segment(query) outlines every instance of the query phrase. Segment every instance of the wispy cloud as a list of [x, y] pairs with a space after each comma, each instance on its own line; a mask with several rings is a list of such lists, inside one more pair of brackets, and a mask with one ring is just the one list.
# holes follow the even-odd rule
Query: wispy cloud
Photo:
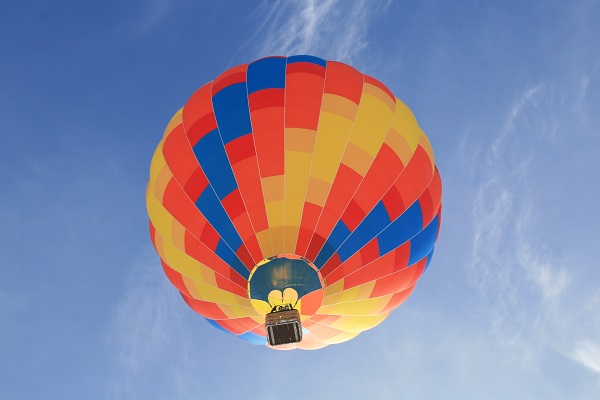
[[169, 345], [173, 343], [174, 338], [170, 336], [174, 326], [182, 324], [176, 313], [178, 300], [176, 293], [163, 275], [158, 263], [156, 255], [149, 249], [130, 269], [131, 275], [125, 286], [126, 292], [116, 308], [109, 333], [109, 340], [115, 344], [117, 369], [119, 372], [111, 388], [111, 398], [127, 398], [135, 393], [138, 381], [144, 379], [153, 364], [167, 353]]
[[[561, 91], [556, 82], [544, 82], [524, 89], [508, 108], [504, 122], [487, 150], [477, 155], [478, 173], [472, 212], [473, 232], [470, 262], [468, 268], [470, 283], [479, 291], [481, 311], [489, 318], [490, 329], [499, 342], [509, 349], [516, 362], [535, 369], [539, 366], [540, 354], [549, 347], [595, 371], [600, 373], [600, 345], [584, 338], [600, 329], [600, 322], [589, 317], [598, 313], [598, 305], [589, 310], [590, 294], [581, 290], [582, 284], [576, 248], [549, 248], [544, 239], [546, 232], [541, 232], [539, 218], [549, 211], [544, 210], [546, 202], [536, 191], [554, 177], [542, 174], [533, 166], [542, 162], [549, 163], [552, 156], [541, 153], [545, 143], [571, 143], [575, 134], [572, 122], [585, 115], [589, 102], [585, 100], [589, 79], [585, 74], [578, 85]], [[581, 138], [589, 134], [589, 126], [581, 125]], [[566, 153], [560, 155], [566, 158], [574, 156]], [[556, 193], [561, 196], [567, 193]]]
[[600, 374], [600, 344], [594, 343], [584, 340], [577, 343], [571, 355], [573, 359], [577, 361], [588, 368]]
[[371, 1], [363, 0], [351, 2], [338, 0], [308, 1], [266, 1], [261, 4], [260, 11], [266, 15], [264, 22], [257, 34], [264, 38], [258, 52], [260, 56], [271, 55], [313, 54], [330, 59], [348, 62], [353, 62], [362, 51], [368, 46], [367, 35], [370, 22], [378, 14], [386, 10], [391, 1], [386, 0]]
[[136, 26], [136, 30], [139, 35], [146, 33], [150, 29], [162, 21], [167, 14], [174, 0], [151, 0], [144, 3], [145, 7], [140, 7], [142, 8], [139, 19]]

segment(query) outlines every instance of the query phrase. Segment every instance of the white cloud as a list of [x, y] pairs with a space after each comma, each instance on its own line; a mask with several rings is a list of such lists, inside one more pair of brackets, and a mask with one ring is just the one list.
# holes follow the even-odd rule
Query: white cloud
[[571, 355], [573, 359], [590, 369], [600, 374], [600, 344], [596, 344], [586, 340], [584, 340], [577, 343]]
[[264, 40], [259, 50], [261, 56], [272, 55], [312, 54], [331, 59], [348, 62], [354, 61], [361, 51], [367, 47], [368, 43], [366, 38], [369, 25], [374, 15], [386, 9], [390, 5], [390, 1], [368, 1], [364, 0], [352, 2], [337, 0], [308, 0], [295, 2], [281, 1], [274, 2], [266, 1], [261, 4], [261, 11], [266, 14], [265, 21], [259, 32], [264, 34]]
[[174, 326], [179, 326], [181, 322], [177, 312], [179, 299], [177, 295], [162, 272], [156, 255], [153, 249], [148, 249], [130, 269], [131, 275], [125, 286], [126, 291], [116, 309], [109, 333], [109, 338], [115, 345], [117, 351], [116, 360], [118, 374], [113, 383], [111, 397], [116, 398], [126, 398], [135, 392], [136, 383], [147, 374], [150, 366], [167, 353], [169, 345], [173, 343], [173, 339], [170, 335]]

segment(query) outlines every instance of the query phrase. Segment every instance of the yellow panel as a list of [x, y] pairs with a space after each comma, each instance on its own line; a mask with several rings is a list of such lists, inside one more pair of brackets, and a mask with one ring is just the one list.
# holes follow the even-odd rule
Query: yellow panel
[[163, 148], [163, 142], [161, 141], [157, 147], [153, 155], [150, 168], [150, 177], [149, 182], [153, 189], [154, 189], [159, 173], [165, 168], [166, 164], [162, 150]]
[[271, 239], [271, 233], [269, 229], [258, 232], [256, 232], [256, 236], [262, 253], [264, 257], [269, 257], [275, 255], [273, 251], [273, 247]]
[[172, 225], [174, 218], [170, 215], [157, 198], [153, 191], [149, 190], [147, 193], [146, 203], [148, 214], [153, 225], [157, 232], [163, 237], [172, 242]]
[[345, 303], [341, 303], [332, 305], [321, 306], [317, 312], [318, 314], [341, 315], [354, 315], [358, 316], [363, 315], [377, 315], [386, 307], [393, 295], [389, 295], [380, 297]]
[[[395, 102], [393, 98], [392, 98], [384, 91], [377, 86], [373, 85], [369, 83], [365, 83], [363, 87], [363, 98], [365, 93], [376, 98], [392, 111], [394, 111], [395, 106]], [[362, 103], [362, 97], [361, 100]]]
[[275, 254], [284, 254], [284, 227], [282, 226], [271, 227], [272, 238], [273, 240], [273, 247]]
[[[267, 214], [268, 221], [271, 231], [275, 226], [284, 226], [284, 202], [282, 198], [281, 200], [275, 201], [266, 202], [265, 206]], [[272, 240], [274, 241], [276, 240], [275, 236], [273, 232], [271, 232]]]
[[299, 226], [289, 226], [289, 225], [284, 227], [285, 232], [284, 239], [285, 237], [284, 250], [285, 253], [294, 253], [296, 245], [299, 232]]
[[[173, 269], [181, 274], [192, 278], [195, 280], [204, 282], [204, 277], [202, 271], [202, 264], [182, 251], [174, 247], [173, 244], [166, 240], [163, 240], [163, 249], [164, 253], [162, 257], [167, 264]], [[215, 272], [204, 266], [208, 274], [212, 273], [213, 277], [212, 281], [215, 286], [214, 277]]]
[[272, 307], [268, 302], [260, 300], [255, 299], [251, 299], [251, 303], [256, 312], [261, 315], [266, 316], [266, 314], [270, 313], [272, 309]]
[[330, 305], [347, 302], [351, 302], [353, 301], [367, 299], [370, 295], [377, 281], [372, 281], [362, 285], [347, 289], [332, 295], [325, 295], [322, 305]]
[[348, 332], [362, 332], [366, 330], [371, 329], [379, 324], [386, 319], [389, 313], [379, 315], [371, 316], [342, 316], [328, 325], [331, 327], [340, 330]]
[[342, 279], [330, 285], [327, 285], [324, 289], [324, 297], [327, 297], [340, 292], [343, 290], [344, 285], [344, 280]]
[[253, 308], [243, 307], [236, 305], [232, 305], [218, 304], [219, 307], [223, 312], [230, 319], [236, 319], [250, 317], [251, 319], [259, 324], [264, 323], [264, 317], [260, 316], [256, 312]]
[[390, 127], [392, 120], [393, 112], [380, 99], [363, 92], [357, 114], [349, 141], [362, 149], [374, 159], [381, 146]]
[[310, 176], [331, 184], [333, 182], [343, 155], [353, 124], [351, 121], [337, 115], [325, 112], [321, 112], [314, 151], [313, 161]]
[[406, 165], [408, 161], [416, 149], [420, 139], [421, 131], [415, 118], [411, 110], [400, 100], [396, 98], [396, 107], [392, 124], [392, 128], [401, 134], [404, 138], [410, 149], [410, 154], [398, 153], [401, 157], [402, 162]]
[[[239, 296], [225, 290], [205, 284], [194, 279], [191, 283], [192, 283], [196, 290], [194, 297], [197, 295], [197, 299], [209, 302], [245, 307], [248, 308], [249, 315], [258, 315], [252, 306], [249, 299], [244, 297]], [[188, 282], [186, 280], [186, 287]]]
[[285, 203], [284, 207], [285, 213], [284, 253], [293, 253], [296, 247], [298, 233], [308, 182], [308, 177], [311, 166], [312, 154], [310, 153], [295, 151], [286, 151], [285, 166]]

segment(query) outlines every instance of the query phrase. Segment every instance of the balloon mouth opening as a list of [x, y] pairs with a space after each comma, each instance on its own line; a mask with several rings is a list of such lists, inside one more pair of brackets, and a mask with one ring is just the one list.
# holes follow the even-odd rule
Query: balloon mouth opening
[[323, 299], [325, 282], [317, 267], [310, 261], [300, 256], [293, 254], [284, 254], [262, 259], [252, 270], [248, 279], [247, 293], [252, 305], [259, 314], [264, 316], [283, 307], [298, 310], [303, 320], [314, 314], [321, 304]]

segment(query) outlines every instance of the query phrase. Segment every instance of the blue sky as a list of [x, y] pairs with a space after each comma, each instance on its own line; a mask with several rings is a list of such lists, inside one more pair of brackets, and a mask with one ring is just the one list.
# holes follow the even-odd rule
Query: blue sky
[[[600, 231], [598, 227], [600, 121], [600, 2], [596, 0], [505, 2], [452, 1], [199, 2], [190, 0], [124, 1], [4, 1], [0, 6], [0, 183], [0, 399], [101, 399], [280, 398], [279, 392], [293, 389], [292, 398], [598, 399], [600, 395]], [[349, 63], [382, 81], [411, 108], [432, 143], [444, 185], [442, 227], [434, 259], [410, 298], [378, 327], [349, 342], [314, 352], [278, 352], [246, 344], [216, 330], [186, 307], [164, 276], [149, 239], [144, 198], [150, 159], [169, 118], [197, 88], [229, 67], [271, 54], [288, 55], [306, 53]]]

